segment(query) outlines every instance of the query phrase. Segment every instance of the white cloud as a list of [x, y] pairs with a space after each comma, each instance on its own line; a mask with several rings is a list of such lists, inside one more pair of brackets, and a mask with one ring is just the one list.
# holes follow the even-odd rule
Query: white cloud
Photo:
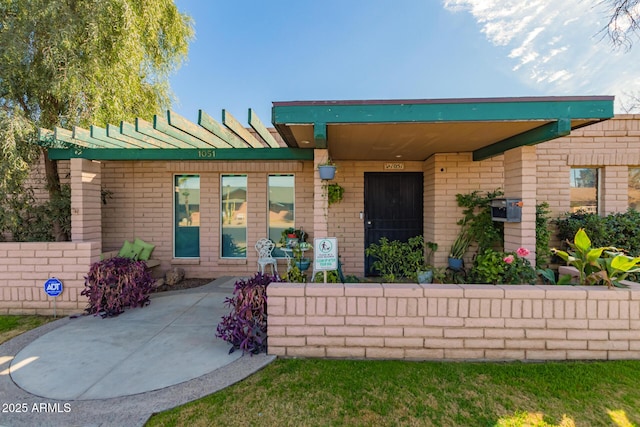
[[444, 7], [451, 12], [466, 12], [471, 14], [481, 27], [482, 32], [490, 43], [503, 50], [505, 55], [513, 61], [512, 71], [524, 82], [538, 91], [552, 95], [616, 95], [619, 106], [624, 94], [640, 93], [640, 42], [628, 52], [615, 51], [601, 33], [607, 18], [607, 12], [601, 4], [583, 0], [536, 0], [524, 2], [520, 0], [444, 0]]

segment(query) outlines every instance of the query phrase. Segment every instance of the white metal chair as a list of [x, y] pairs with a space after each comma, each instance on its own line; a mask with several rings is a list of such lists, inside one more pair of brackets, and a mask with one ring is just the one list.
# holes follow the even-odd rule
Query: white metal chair
[[270, 265], [272, 266], [272, 274], [277, 274], [277, 260], [271, 255], [275, 245], [272, 241], [266, 238], [261, 238], [256, 242], [255, 247], [258, 253], [259, 257], [257, 262], [263, 275], [264, 273], [265, 266]]

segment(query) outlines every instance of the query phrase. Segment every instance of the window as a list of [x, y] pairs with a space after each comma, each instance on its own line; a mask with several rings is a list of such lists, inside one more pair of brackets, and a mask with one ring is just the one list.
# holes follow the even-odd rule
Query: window
[[221, 252], [223, 258], [245, 258], [247, 246], [247, 175], [223, 175], [221, 178], [221, 225], [222, 244]]
[[200, 241], [200, 179], [199, 175], [177, 175], [174, 182], [175, 188], [174, 211], [175, 230], [174, 241], [174, 257], [179, 258], [195, 258], [199, 257]]
[[640, 168], [629, 168], [628, 193], [628, 199], [629, 207], [636, 210], [640, 210]]
[[570, 193], [570, 208], [571, 212], [583, 211], [590, 213], [598, 213], [598, 169], [594, 168], [571, 168], [570, 182], [571, 186]]
[[[295, 228], [295, 215], [294, 210], [295, 200], [294, 179], [294, 175], [271, 175], [268, 179], [268, 237], [277, 244], [280, 240], [283, 230], [290, 228]], [[275, 248], [272, 254], [276, 258], [285, 256], [279, 248]]]

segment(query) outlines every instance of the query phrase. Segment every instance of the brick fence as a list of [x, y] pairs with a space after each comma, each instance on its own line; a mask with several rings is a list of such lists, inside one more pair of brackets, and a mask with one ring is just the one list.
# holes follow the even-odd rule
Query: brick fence
[[84, 276], [88, 273], [91, 263], [99, 259], [101, 246], [100, 242], [46, 242], [44, 243], [0, 243], [0, 314], [53, 314], [53, 299], [44, 293], [44, 284], [49, 277], [56, 277], [63, 282], [63, 293], [56, 298], [56, 314], [67, 314], [81, 311], [87, 306], [87, 299], [79, 294], [84, 288]]
[[273, 283], [268, 286], [268, 353], [276, 356], [299, 357], [441, 360], [563, 360], [586, 359], [640, 359], [640, 284], [631, 283], [628, 289], [609, 289], [602, 287], [506, 285], [502, 286], [479, 285], [357, 284], [307, 284]]

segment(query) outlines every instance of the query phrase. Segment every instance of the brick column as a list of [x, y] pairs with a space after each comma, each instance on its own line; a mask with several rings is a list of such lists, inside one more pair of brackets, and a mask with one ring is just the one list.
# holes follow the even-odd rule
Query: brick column
[[628, 165], [617, 165], [615, 166], [607, 166], [600, 169], [602, 176], [600, 183], [602, 187], [600, 193], [599, 197], [601, 197], [600, 206], [600, 214], [605, 215], [613, 213], [623, 213], [627, 211], [628, 207]]
[[314, 196], [313, 213], [314, 211], [313, 234], [314, 238], [323, 237], [328, 237], [328, 201], [324, 194], [323, 187], [324, 181], [320, 179], [318, 168], [319, 165], [325, 163], [329, 157], [328, 150], [326, 149], [314, 149]]
[[525, 146], [509, 150], [504, 153], [504, 169], [505, 173], [504, 182], [505, 198], [519, 198], [523, 201], [522, 212], [522, 221], [518, 223], [504, 223], [504, 247], [507, 252], [514, 251], [521, 247], [528, 249], [531, 254], [527, 257], [534, 266], [536, 259], [536, 238], [535, 234], [536, 216], [537, 181], [537, 158], [535, 146]]
[[74, 158], [70, 160], [71, 186], [71, 239], [75, 242], [81, 242], [96, 241], [101, 242], [102, 238], [101, 197], [101, 164], [90, 160]]

